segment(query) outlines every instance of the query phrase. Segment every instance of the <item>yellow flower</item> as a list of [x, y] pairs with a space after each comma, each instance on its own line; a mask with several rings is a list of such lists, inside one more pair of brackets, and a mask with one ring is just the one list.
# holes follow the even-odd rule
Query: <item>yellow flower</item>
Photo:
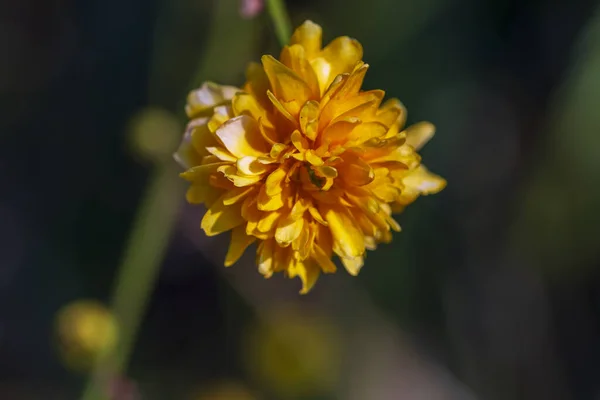
[[253, 63], [247, 68], [247, 81], [241, 89], [207, 83], [189, 95], [186, 111], [191, 120], [175, 158], [188, 169], [180, 175], [191, 183], [186, 197], [190, 203], [206, 205], [207, 211], [200, 224], [208, 237], [231, 230], [231, 241], [224, 266], [233, 265], [251, 243], [258, 241], [257, 260], [259, 272], [267, 277], [282, 270], [290, 277], [300, 277], [303, 285], [301, 293], [309, 292], [321, 272], [332, 273], [337, 270], [331, 256], [335, 253], [350, 274], [357, 275], [363, 264], [366, 250], [391, 240], [391, 230], [399, 231], [400, 227], [390, 214], [400, 211], [419, 196], [438, 192], [445, 187], [445, 181], [422, 166], [417, 152], [433, 135], [435, 127], [425, 121], [402, 130], [407, 113], [399, 100], [391, 99], [381, 104], [385, 93], [380, 90], [360, 91], [368, 65], [362, 61], [363, 50], [359, 42], [347, 37], [338, 37], [322, 49], [322, 28], [309, 20], [295, 31], [288, 46], [284, 47], [278, 60], [268, 55], [262, 56], [262, 65]]

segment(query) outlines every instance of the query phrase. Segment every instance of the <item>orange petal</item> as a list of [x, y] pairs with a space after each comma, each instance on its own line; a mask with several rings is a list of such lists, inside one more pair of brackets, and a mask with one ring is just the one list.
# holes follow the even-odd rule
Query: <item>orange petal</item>
[[337, 168], [343, 181], [352, 186], [363, 186], [372, 182], [375, 176], [373, 170], [369, 164], [364, 161], [353, 152], [345, 152], [342, 157], [344, 162], [338, 165]]
[[329, 144], [327, 145], [333, 146], [339, 144], [345, 143], [353, 129], [362, 122], [359, 119], [351, 117], [348, 117], [337, 121], [328, 126], [323, 132], [320, 139], [320, 143]]

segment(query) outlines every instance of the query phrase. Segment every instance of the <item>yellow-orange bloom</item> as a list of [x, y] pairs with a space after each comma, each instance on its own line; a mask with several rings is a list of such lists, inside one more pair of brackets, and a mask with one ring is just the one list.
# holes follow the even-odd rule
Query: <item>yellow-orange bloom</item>
[[357, 275], [363, 264], [366, 250], [391, 240], [391, 230], [399, 231], [400, 227], [390, 214], [402, 210], [420, 195], [435, 193], [445, 188], [445, 181], [422, 166], [417, 152], [433, 135], [435, 126], [425, 121], [402, 130], [407, 113], [399, 100], [391, 99], [381, 104], [385, 93], [380, 90], [360, 91], [368, 65], [362, 61], [363, 51], [359, 42], [347, 37], [339, 37], [323, 48], [321, 27], [307, 20], [295, 32], [289, 45], [284, 47], [278, 60], [268, 55], [262, 57], [262, 64], [251, 64], [247, 70], [247, 81], [241, 89], [209, 83], [190, 93], [186, 110], [191, 120], [175, 158], [188, 169], [180, 175], [191, 183], [187, 193], [187, 201], [196, 204], [204, 203], [208, 209], [200, 225], [209, 237], [231, 230], [231, 241], [224, 266], [233, 265], [252, 242], [258, 241], [257, 262], [260, 273], [269, 278], [274, 272], [284, 271], [289, 277], [300, 277], [303, 284], [301, 294], [309, 291], [321, 272], [330, 273], [337, 271], [331, 256], [335, 253], [350, 274]]

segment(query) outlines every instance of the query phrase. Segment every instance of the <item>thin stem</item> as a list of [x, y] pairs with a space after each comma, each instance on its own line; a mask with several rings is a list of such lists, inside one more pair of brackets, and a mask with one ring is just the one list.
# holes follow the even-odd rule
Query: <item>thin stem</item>
[[117, 277], [111, 307], [119, 326], [119, 345], [109, 353], [99, 359], [85, 389], [82, 400], [103, 400], [107, 398], [106, 390], [112, 378], [117, 377], [126, 369], [146, 306], [154, 286], [177, 214], [180, 182], [172, 177], [177, 176], [177, 168], [174, 162], [168, 161], [155, 167], [142, 204], [137, 214], [123, 261]]
[[292, 32], [290, 19], [288, 14], [283, 0], [266, 0], [268, 10], [273, 23], [275, 28], [275, 32], [280, 43], [282, 47], [283, 46], [288, 45]]

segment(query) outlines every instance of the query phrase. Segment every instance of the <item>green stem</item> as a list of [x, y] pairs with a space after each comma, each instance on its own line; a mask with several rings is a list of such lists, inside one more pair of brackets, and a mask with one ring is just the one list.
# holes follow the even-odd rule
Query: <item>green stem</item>
[[119, 343], [117, 347], [99, 359], [85, 389], [82, 400], [102, 400], [107, 399], [106, 389], [112, 377], [119, 377], [126, 368], [148, 300], [154, 287], [161, 264], [169, 242], [169, 238], [177, 215], [177, 206], [181, 183], [176, 179], [177, 167], [173, 161], [167, 161], [155, 167], [142, 204], [137, 214], [123, 261], [117, 277], [111, 305], [115, 317], [119, 325]]
[[266, 0], [268, 11], [274, 25], [276, 34], [281, 46], [285, 46], [288, 45], [292, 32], [290, 19], [287, 12], [286, 7], [283, 0]]

